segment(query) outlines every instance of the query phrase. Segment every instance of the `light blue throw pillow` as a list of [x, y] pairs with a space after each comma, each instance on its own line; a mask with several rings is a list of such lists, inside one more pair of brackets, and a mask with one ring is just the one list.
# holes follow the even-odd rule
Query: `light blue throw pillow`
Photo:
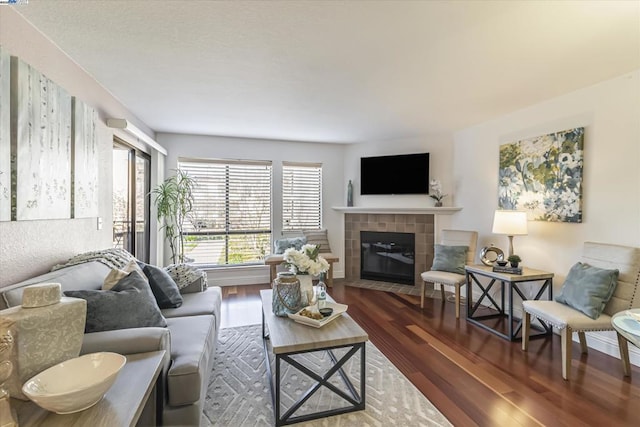
[[430, 270], [450, 272], [460, 274], [465, 274], [465, 268], [467, 253], [469, 249], [468, 246], [453, 246], [437, 244], [436, 243], [435, 248], [433, 264]]
[[594, 320], [598, 318], [604, 309], [604, 308], [616, 289], [619, 272], [617, 269], [603, 269], [578, 262], [571, 268], [561, 289], [560, 294], [556, 296], [555, 300], [560, 303], [567, 305], [583, 313]]
[[283, 254], [287, 248], [294, 248], [299, 251], [307, 242], [307, 239], [304, 235], [299, 237], [278, 239], [274, 243], [274, 248], [275, 254]]

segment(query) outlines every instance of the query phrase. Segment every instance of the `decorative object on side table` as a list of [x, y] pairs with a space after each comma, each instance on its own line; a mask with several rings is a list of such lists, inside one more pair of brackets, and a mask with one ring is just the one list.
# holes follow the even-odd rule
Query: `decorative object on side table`
[[87, 303], [85, 299], [61, 297], [61, 287], [59, 283], [45, 283], [24, 287], [22, 305], [0, 311], [0, 317], [14, 322], [14, 345], [9, 357], [14, 368], [6, 384], [12, 397], [27, 400], [26, 396], [22, 393], [22, 384], [38, 373], [54, 365], [79, 355], [84, 335]]
[[493, 266], [496, 262], [500, 263], [504, 261], [504, 252], [499, 248], [493, 246], [493, 244], [491, 244], [487, 247], [482, 248], [480, 255], [481, 262], [485, 265], [489, 266]]
[[503, 264], [493, 267], [493, 272], [498, 272], [518, 275], [522, 275], [522, 268], [518, 266], [521, 259], [519, 256], [514, 254], [508, 257], [507, 260], [511, 265], [507, 266], [507, 262], [503, 262]]
[[440, 180], [436, 179], [432, 179], [430, 182], [430, 187], [434, 192], [431, 194], [429, 194], [429, 197], [435, 200], [434, 207], [442, 207], [443, 203], [442, 200], [448, 195], [442, 193], [442, 186]]
[[328, 263], [323, 257], [319, 255], [320, 245], [305, 244], [299, 251], [294, 248], [286, 249], [283, 257], [286, 265], [289, 267], [291, 272], [297, 275], [301, 286], [301, 302], [303, 306], [311, 305], [314, 298], [312, 280], [312, 276], [317, 276], [328, 271], [329, 267]]
[[516, 254], [512, 254], [506, 259], [508, 260], [512, 268], [517, 268], [520, 262], [522, 261], [520, 257]]
[[13, 369], [12, 363], [9, 359], [14, 343], [11, 329], [15, 322], [8, 319], [4, 319], [0, 318], [0, 427], [18, 427], [17, 417], [10, 405], [10, 395], [8, 390], [4, 386], [5, 381], [9, 379]]
[[25, 383], [22, 389], [24, 393], [39, 406], [47, 410], [60, 414], [69, 414], [87, 409], [99, 402], [115, 381], [118, 374], [126, 362], [126, 357], [116, 353], [106, 352], [83, 355], [60, 363], [41, 372]]

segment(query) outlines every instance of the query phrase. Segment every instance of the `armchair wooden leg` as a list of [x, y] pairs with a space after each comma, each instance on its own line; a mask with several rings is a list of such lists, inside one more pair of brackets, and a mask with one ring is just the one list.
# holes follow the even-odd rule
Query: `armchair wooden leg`
[[621, 358], [624, 376], [631, 376], [630, 360], [629, 359], [628, 344], [627, 340], [621, 335], [617, 332], [617, 337], [619, 346], [619, 350]]
[[531, 317], [530, 313], [529, 313], [525, 311], [524, 314], [523, 324], [522, 335], [522, 350], [524, 351], [528, 351], [529, 338], [530, 328]]
[[571, 371], [572, 349], [572, 331], [567, 326], [561, 330], [562, 363], [562, 375], [565, 380], [568, 380]]
[[461, 286], [457, 285], [455, 287], [455, 307], [456, 319], [459, 319], [460, 317], [460, 287]]
[[446, 302], [446, 298], [445, 294], [444, 285], [441, 283], [439, 284], [441, 293], [441, 298], [443, 302]]
[[587, 354], [588, 352], [588, 348], [587, 346], [585, 332], [578, 332], [579, 339], [581, 348], [581, 352], [584, 354]]
[[421, 300], [420, 305], [421, 309], [424, 308], [425, 290], [426, 286], [426, 282], [424, 280], [421, 285]]

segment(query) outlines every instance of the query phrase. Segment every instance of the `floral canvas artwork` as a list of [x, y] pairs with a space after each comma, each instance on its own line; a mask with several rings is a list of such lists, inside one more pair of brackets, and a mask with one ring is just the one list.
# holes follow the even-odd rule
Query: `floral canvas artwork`
[[529, 220], [578, 223], [582, 222], [582, 189], [584, 128], [580, 127], [506, 144], [500, 146], [498, 196], [499, 208], [507, 210], [526, 210]]

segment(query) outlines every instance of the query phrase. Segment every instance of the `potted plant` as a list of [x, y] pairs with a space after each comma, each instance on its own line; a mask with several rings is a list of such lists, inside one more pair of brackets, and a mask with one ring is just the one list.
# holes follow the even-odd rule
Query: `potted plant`
[[185, 172], [178, 169], [174, 175], [169, 177], [162, 183], [157, 186], [152, 192], [155, 196], [154, 202], [157, 208], [157, 218], [162, 224], [161, 229], [165, 229], [165, 238], [168, 242], [171, 253], [171, 259], [172, 263], [185, 262], [185, 251], [183, 228], [188, 215], [191, 211], [193, 207], [193, 189], [195, 185], [195, 181]]
[[517, 268], [521, 259], [518, 255], [514, 254], [512, 255], [510, 255], [507, 259], [510, 263], [511, 267], [516, 268]]

